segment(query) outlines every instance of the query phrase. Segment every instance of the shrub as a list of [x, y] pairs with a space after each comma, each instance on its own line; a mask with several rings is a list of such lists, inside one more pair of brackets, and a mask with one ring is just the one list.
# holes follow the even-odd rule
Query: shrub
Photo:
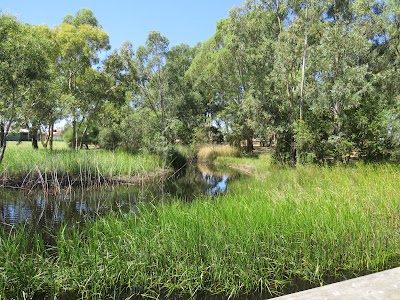
[[162, 155], [165, 157], [167, 164], [171, 166], [176, 170], [183, 168], [186, 165], [187, 161], [186, 157], [174, 147], [170, 145], [166, 147], [163, 151]]
[[100, 131], [99, 136], [99, 143], [100, 147], [109, 150], [114, 150], [117, 148], [121, 141], [121, 136], [117, 130], [112, 128], [104, 128]]

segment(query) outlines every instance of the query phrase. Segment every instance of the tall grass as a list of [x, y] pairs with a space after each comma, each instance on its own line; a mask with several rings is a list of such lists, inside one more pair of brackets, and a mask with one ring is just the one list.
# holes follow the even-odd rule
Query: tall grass
[[144, 175], [147, 173], [156, 172], [163, 168], [165, 164], [161, 159], [153, 155], [145, 154], [132, 155], [122, 152], [111, 152], [103, 150], [87, 150], [75, 151], [67, 149], [58, 149], [51, 151], [42, 149], [38, 150], [34, 150], [28, 147], [11, 146], [6, 152], [3, 160], [0, 166], [0, 179], [6, 183], [21, 185], [34, 182], [40, 179], [40, 182], [49, 180], [54, 181], [62, 180], [77, 181], [115, 179], [119, 177], [130, 177]]
[[239, 152], [235, 148], [228, 145], [215, 145], [214, 144], [210, 145], [204, 146], [200, 148], [197, 154], [197, 156], [200, 161], [209, 161], [209, 162], [213, 161], [218, 157], [222, 156], [227, 157], [234, 156]]
[[[50, 253], [38, 249], [34, 264], [50, 260], [47, 269], [39, 274], [50, 287], [49, 292], [56, 296], [66, 292], [73, 292], [84, 298], [99, 298], [130, 292], [155, 297], [162, 293], [170, 296], [180, 294], [187, 298], [202, 295], [219, 295], [225, 298], [256, 294], [266, 297], [346, 279], [394, 267], [400, 266], [400, 189], [400, 169], [395, 165], [359, 165], [352, 167], [331, 167], [309, 166], [292, 169], [268, 165], [268, 157], [262, 156], [258, 159], [246, 159], [228, 158], [218, 162], [231, 165], [245, 164], [252, 166], [253, 174], [231, 184], [229, 194], [218, 199], [202, 198], [189, 204], [176, 201], [155, 205], [143, 204], [138, 207], [138, 215], [112, 215], [89, 223], [79, 230], [69, 230], [64, 228], [59, 232], [55, 248]], [[0, 278], [5, 278], [1, 291], [4, 297], [11, 295], [4, 292], [7, 282], [16, 282], [15, 274], [0, 268]], [[4, 262], [4, 252], [0, 250], [0, 262]], [[33, 286], [34, 277], [24, 285]], [[37, 282], [37, 291], [44, 288]], [[5, 241], [12, 244], [14, 240]]]

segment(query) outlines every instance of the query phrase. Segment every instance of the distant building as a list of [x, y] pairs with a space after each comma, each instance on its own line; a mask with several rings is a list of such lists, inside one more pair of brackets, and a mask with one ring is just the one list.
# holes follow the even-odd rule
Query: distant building
[[28, 129], [20, 129], [19, 132], [19, 141], [28, 141], [32, 140], [30, 138], [30, 134]]
[[[29, 129], [24, 128], [20, 128], [18, 132], [14, 131], [10, 132], [8, 136], [7, 137], [7, 141], [15, 141], [19, 142], [26, 141], [31, 141], [32, 138]], [[56, 141], [63, 141], [63, 131], [59, 129], [55, 129], [53, 132], [53, 140]], [[45, 140], [48, 136], [48, 132], [46, 131], [44, 132], [39, 132], [38, 135], [37, 139], [40, 140], [40, 139]]]
[[54, 131], [53, 129], [53, 140], [56, 141], [63, 141], [63, 131], [59, 129], [55, 129]]

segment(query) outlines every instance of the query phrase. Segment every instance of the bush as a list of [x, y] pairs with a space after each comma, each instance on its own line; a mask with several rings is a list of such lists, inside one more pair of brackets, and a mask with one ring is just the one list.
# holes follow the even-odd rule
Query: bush
[[100, 131], [99, 136], [99, 143], [100, 147], [109, 150], [114, 150], [117, 148], [121, 141], [121, 136], [117, 130], [112, 128], [104, 128]]
[[[87, 146], [88, 147], [89, 144], [94, 144], [95, 146], [98, 142], [98, 139], [99, 131], [98, 127], [94, 125], [88, 125], [85, 132], [86, 123], [84, 123], [79, 126], [77, 126], [78, 141], [78, 146], [82, 144]], [[70, 124], [65, 128], [62, 139], [67, 143], [69, 147], [72, 147], [73, 141], [75, 138], [73, 134], [73, 128]]]
[[172, 146], [167, 146], [164, 150], [162, 154], [165, 157], [167, 164], [171, 166], [176, 170], [183, 168], [186, 165], [187, 161], [186, 157], [174, 147]]

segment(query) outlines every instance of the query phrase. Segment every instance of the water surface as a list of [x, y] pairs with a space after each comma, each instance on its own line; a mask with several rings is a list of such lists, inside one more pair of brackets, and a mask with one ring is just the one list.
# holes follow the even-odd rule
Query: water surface
[[136, 213], [137, 203], [153, 201], [157, 202], [178, 199], [188, 202], [192, 201], [201, 195], [207, 195], [211, 197], [226, 193], [228, 189], [228, 183], [232, 176], [225, 172], [216, 173], [206, 165], [188, 167], [185, 171], [163, 180], [139, 185], [123, 185], [111, 187], [105, 187], [94, 189], [67, 189], [56, 195], [46, 194], [38, 190], [32, 191], [27, 191], [4, 189], [0, 189], [0, 224], [5, 228], [11, 228], [23, 225], [30, 225], [36, 228], [53, 227], [61, 223], [71, 224], [77, 223], [113, 212]]

